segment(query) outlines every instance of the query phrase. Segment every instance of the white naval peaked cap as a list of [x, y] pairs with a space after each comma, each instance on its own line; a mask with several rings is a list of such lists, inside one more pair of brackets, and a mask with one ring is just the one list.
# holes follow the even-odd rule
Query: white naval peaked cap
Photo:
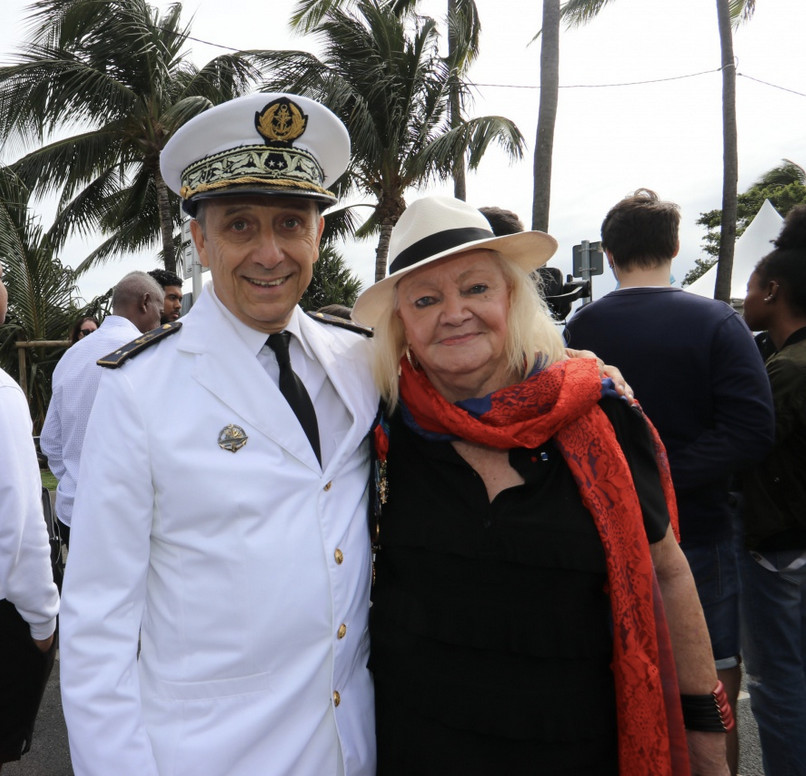
[[169, 188], [182, 197], [184, 209], [193, 216], [199, 200], [214, 197], [251, 194], [304, 197], [330, 205], [336, 202], [336, 196], [328, 189], [346, 170], [350, 157], [350, 141], [346, 127], [327, 107], [306, 97], [283, 93], [258, 93], [234, 99], [211, 108], [190, 120], [176, 131], [162, 150], [160, 161], [162, 176]]

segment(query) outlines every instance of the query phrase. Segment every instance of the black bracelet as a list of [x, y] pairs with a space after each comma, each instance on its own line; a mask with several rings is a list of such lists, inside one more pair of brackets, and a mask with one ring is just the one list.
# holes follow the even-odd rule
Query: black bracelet
[[724, 686], [720, 680], [713, 692], [707, 695], [681, 695], [681, 704], [685, 729], [697, 731], [727, 733], [735, 727], [735, 721], [732, 709], [728, 701]]

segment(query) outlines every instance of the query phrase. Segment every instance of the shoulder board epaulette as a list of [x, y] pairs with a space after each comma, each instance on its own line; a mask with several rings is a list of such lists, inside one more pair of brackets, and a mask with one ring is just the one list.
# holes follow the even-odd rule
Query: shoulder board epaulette
[[353, 321], [329, 314], [318, 312], [307, 311], [307, 315], [317, 321], [349, 330], [363, 335], [369, 337], [373, 337], [373, 329], [369, 327], [364, 326]]
[[110, 368], [117, 368], [131, 358], [163, 339], [177, 332], [182, 326], [182, 322], [176, 321], [167, 323], [143, 334], [108, 355], [98, 359], [96, 363], [100, 366]]

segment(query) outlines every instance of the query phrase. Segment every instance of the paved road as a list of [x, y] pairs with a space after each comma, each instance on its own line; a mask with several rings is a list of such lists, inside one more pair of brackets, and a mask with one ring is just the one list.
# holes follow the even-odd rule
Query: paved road
[[[59, 691], [59, 664], [57, 660], [46, 691], [40, 711], [31, 751], [18, 762], [3, 765], [2, 776], [74, 776], [70, 764], [66, 730], [62, 714]], [[757, 733], [746, 694], [742, 693], [738, 706], [741, 754], [740, 776], [763, 776]]]

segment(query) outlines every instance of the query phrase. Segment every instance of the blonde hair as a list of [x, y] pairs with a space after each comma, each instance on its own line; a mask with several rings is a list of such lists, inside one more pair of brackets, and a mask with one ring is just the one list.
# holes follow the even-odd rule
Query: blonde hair
[[[538, 360], [543, 367], [566, 357], [562, 338], [554, 323], [549, 311], [532, 278], [517, 266], [505, 260], [496, 251], [490, 251], [491, 258], [497, 262], [503, 273], [510, 291], [510, 304], [505, 349], [510, 370], [522, 379], [531, 372]], [[397, 287], [394, 291], [394, 303], [386, 309], [374, 328], [372, 373], [377, 386], [390, 411], [397, 405], [399, 395], [399, 363], [405, 352], [407, 344], [403, 324], [398, 314]]]

